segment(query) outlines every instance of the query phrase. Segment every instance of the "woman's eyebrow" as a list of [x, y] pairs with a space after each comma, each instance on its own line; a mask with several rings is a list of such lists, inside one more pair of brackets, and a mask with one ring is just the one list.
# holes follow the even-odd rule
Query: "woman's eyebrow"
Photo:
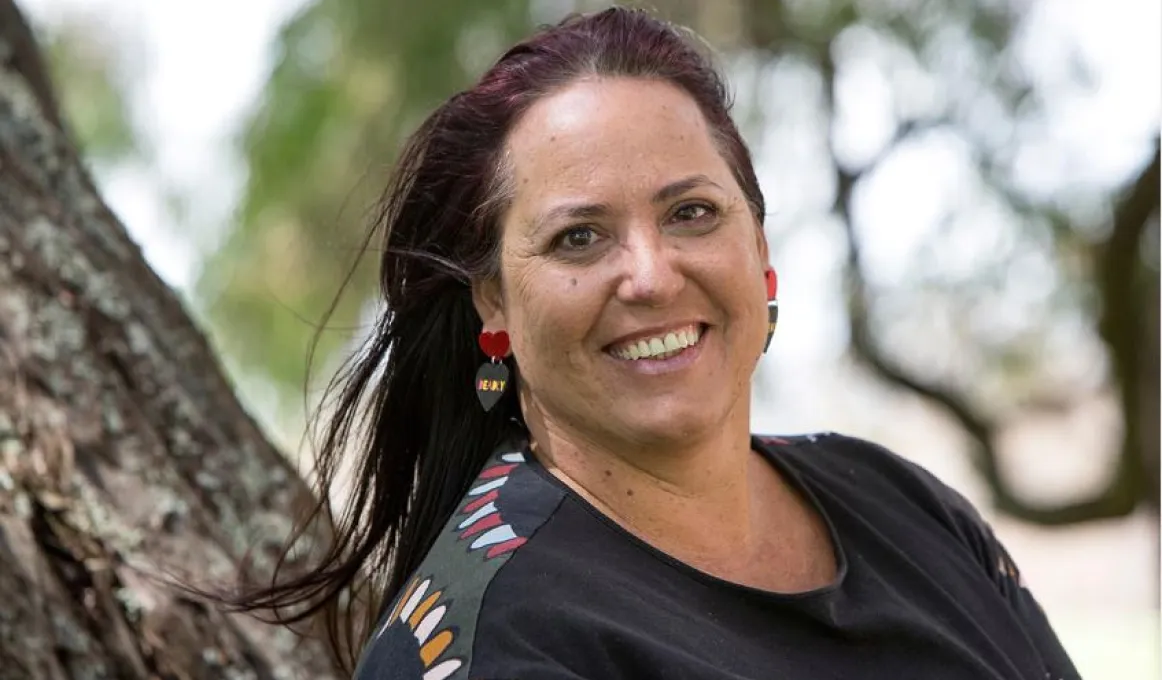
[[703, 174], [696, 174], [676, 181], [666, 185], [657, 191], [651, 199], [651, 203], [661, 203], [672, 199], [696, 188], [704, 186], [712, 186], [722, 191], [722, 187]]
[[534, 235], [547, 225], [560, 220], [594, 219], [606, 216], [612, 213], [612, 207], [606, 203], [585, 203], [583, 204], [565, 204], [556, 206], [534, 218], [531, 222], [532, 226], [529, 235]]
[[[535, 235], [547, 225], [558, 221], [602, 218], [614, 212], [609, 203], [578, 203], [576, 204], [564, 204], [553, 207], [531, 220], [530, 236]], [[663, 203], [701, 186], [713, 186], [721, 191], [722, 187], [703, 174], [696, 174], [672, 182], [660, 188], [651, 198], [653, 204]]]

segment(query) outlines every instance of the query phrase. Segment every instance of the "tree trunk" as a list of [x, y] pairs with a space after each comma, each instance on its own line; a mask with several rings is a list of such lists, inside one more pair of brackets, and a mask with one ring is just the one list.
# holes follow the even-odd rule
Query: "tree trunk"
[[170, 289], [146, 265], [139, 250], [98, 196], [63, 128], [30, 33], [11, 0], [0, 0], [0, 680], [39, 678], [336, 678], [322, 646], [245, 616], [227, 615], [165, 584], [168, 573], [195, 578], [196, 587], [232, 583], [240, 564], [249, 556], [259, 577], [267, 574], [296, 509], [310, 498], [306, 487], [241, 408], [208, 345]]

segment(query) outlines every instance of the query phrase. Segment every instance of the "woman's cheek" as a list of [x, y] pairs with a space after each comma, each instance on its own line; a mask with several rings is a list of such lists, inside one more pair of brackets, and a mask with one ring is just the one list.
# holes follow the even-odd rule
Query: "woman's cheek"
[[568, 349], [572, 342], [570, 335], [570, 305], [555, 292], [546, 289], [543, 280], [540, 287], [530, 286], [523, 289], [519, 298], [513, 301], [519, 308], [514, 316], [517, 322], [513, 343], [526, 363], [534, 363], [541, 366], [554, 365], [554, 356], [560, 356], [560, 349]]

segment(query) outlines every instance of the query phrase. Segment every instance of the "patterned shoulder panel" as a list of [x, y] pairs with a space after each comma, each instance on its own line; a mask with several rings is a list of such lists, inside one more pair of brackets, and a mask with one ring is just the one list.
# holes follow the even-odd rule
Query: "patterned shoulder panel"
[[397, 597], [365, 648], [354, 680], [460, 680], [468, 677], [477, 621], [488, 585], [514, 552], [526, 544], [536, 531], [553, 514], [564, 494], [529, 468], [525, 444], [520, 441], [501, 447], [485, 465], [417, 571]]

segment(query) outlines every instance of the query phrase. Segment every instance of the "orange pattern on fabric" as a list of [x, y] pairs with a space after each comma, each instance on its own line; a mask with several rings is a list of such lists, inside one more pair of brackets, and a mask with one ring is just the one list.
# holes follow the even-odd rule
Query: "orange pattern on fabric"
[[420, 604], [416, 608], [408, 620], [409, 626], [414, 630], [419, 624], [427, 613], [434, 605], [443, 592], [437, 590], [431, 594]]
[[452, 642], [454, 638], [453, 633], [448, 630], [443, 630], [432, 638], [421, 647], [420, 653], [421, 659], [425, 667], [430, 667], [435, 660], [445, 651]]
[[401, 596], [399, 596], [390, 616], [388, 619], [389, 622], [397, 619], [404, 604], [409, 600], [419, 583], [419, 579], [413, 579], [409, 584]]

